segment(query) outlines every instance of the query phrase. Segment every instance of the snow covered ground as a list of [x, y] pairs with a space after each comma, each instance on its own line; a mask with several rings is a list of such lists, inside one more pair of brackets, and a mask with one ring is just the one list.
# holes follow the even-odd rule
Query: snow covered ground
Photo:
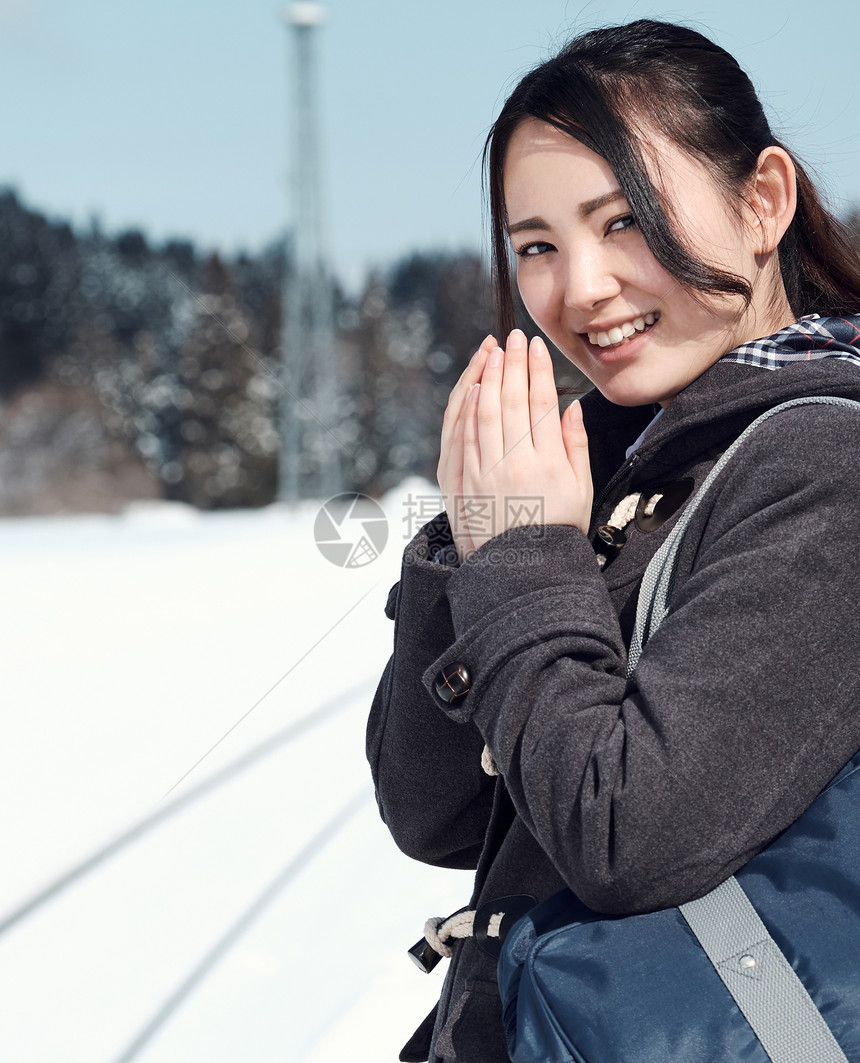
[[[322, 557], [313, 538], [318, 503], [259, 512], [203, 515], [181, 506], [143, 505], [119, 517], [75, 517], [0, 522], [0, 645], [3, 657], [3, 740], [0, 744], [0, 1059], [14, 1063], [349, 1063], [390, 1061], [436, 999], [444, 968], [422, 976], [405, 955], [429, 915], [449, 913], [469, 899], [470, 875], [424, 867], [399, 854], [377, 816], [364, 755], [364, 724], [372, 694], [390, 651], [393, 627], [382, 610], [410, 532], [406, 499], [434, 493], [427, 483], [411, 480], [383, 501], [391, 534], [382, 556], [358, 568], [341, 568]], [[137, 823], [160, 812], [161, 818], [32, 911], [10, 921], [23, 904]], [[294, 726], [316, 711], [314, 726]]]

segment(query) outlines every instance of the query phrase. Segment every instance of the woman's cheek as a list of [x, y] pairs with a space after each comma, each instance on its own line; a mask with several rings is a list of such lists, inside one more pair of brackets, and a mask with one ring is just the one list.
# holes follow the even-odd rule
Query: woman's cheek
[[553, 289], [551, 281], [546, 275], [540, 276], [537, 270], [526, 271], [522, 269], [518, 275], [518, 286], [521, 298], [526, 309], [534, 322], [549, 336], [552, 332], [552, 297]]

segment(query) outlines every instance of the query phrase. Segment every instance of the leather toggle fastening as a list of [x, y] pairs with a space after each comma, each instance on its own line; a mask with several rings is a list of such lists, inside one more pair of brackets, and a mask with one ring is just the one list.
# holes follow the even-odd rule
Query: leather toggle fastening
[[434, 680], [435, 689], [440, 698], [448, 704], [452, 704], [462, 700], [471, 688], [472, 684], [471, 678], [465, 664], [452, 664], [440, 670]]
[[597, 531], [597, 536], [600, 541], [601, 547], [609, 547], [615, 550], [619, 550], [625, 545], [627, 538], [625, 531], [610, 524], [606, 524], [599, 527]]

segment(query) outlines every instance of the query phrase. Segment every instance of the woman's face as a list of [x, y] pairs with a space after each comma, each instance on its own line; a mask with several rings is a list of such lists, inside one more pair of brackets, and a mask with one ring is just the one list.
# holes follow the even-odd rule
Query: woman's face
[[774, 331], [793, 320], [786, 302], [774, 309], [759, 275], [762, 269], [755, 230], [732, 214], [704, 167], [665, 139], [649, 139], [660, 146], [652, 161], [674, 210], [677, 227], [690, 251], [709, 264], [723, 268], [753, 283], [753, 303], [747, 312], [740, 297], [710, 296], [695, 298], [656, 261], [641, 234], [607, 162], [584, 145], [543, 122], [528, 118], [517, 127], [508, 146], [504, 171], [504, 188], [511, 242], [517, 256], [517, 286], [533, 319], [552, 341], [612, 402], [627, 406], [668, 401], [731, 348]]

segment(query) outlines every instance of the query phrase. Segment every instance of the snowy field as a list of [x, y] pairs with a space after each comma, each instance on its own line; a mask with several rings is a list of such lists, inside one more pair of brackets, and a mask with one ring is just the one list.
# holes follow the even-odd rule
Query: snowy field
[[364, 726], [373, 691], [390, 652], [393, 626], [382, 611], [408, 536], [404, 496], [433, 493], [432, 485], [411, 480], [383, 501], [391, 532], [386, 549], [372, 564], [343, 569], [322, 557], [313, 538], [317, 503], [292, 511], [276, 506], [261, 512], [202, 515], [182, 506], [148, 505], [115, 517], [74, 517], [0, 522], [4, 728], [0, 757], [0, 852], [0, 1060], [11, 1063], [389, 1063], [436, 999], [444, 967], [422, 976], [405, 956], [429, 915], [449, 913], [469, 900], [470, 874], [423, 867], [399, 853], [378, 818], [364, 754]]

